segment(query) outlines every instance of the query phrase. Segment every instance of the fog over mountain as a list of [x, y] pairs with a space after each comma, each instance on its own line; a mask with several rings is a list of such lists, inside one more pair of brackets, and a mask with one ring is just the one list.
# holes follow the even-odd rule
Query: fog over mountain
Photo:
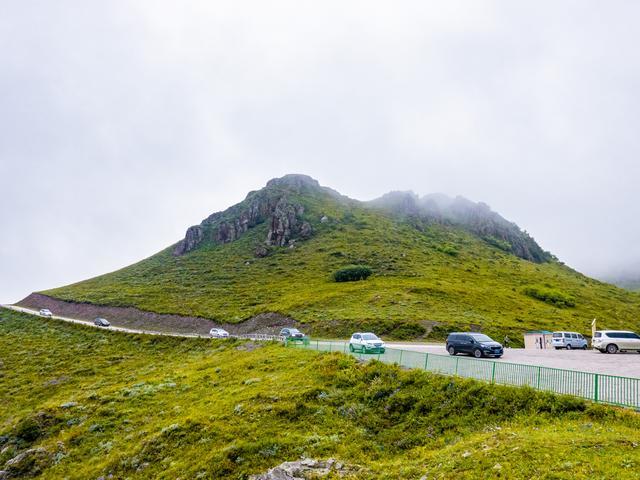
[[2, 234], [0, 238], [0, 302], [15, 301], [32, 291], [54, 287], [113, 270], [150, 255], [183, 237], [185, 227], [241, 201], [248, 191], [262, 187], [268, 179], [295, 172], [308, 174], [352, 199], [371, 200], [391, 191], [410, 191], [438, 203], [437, 192], [488, 204], [492, 210], [526, 230], [543, 248], [578, 270], [598, 278], [640, 267], [639, 182], [640, 59], [636, 53], [640, 4], [629, 2], [562, 1], [345, 2], [275, 1], [219, 2], [187, 1], [42, 2], [27, 0], [0, 5], [0, 161]]

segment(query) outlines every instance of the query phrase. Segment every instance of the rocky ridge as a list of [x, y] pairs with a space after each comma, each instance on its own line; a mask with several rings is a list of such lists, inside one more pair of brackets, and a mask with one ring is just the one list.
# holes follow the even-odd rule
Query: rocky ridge
[[307, 239], [314, 233], [310, 222], [303, 220], [304, 206], [293, 198], [297, 195], [308, 193], [335, 193], [328, 189], [321, 187], [317, 181], [304, 175], [287, 175], [287, 176], [269, 181], [264, 189], [249, 193], [244, 201], [224, 211], [212, 214], [200, 224], [188, 228], [184, 238], [174, 247], [174, 255], [179, 256], [188, 253], [207, 241], [216, 244], [224, 244], [237, 240], [251, 228], [267, 222], [269, 227], [264, 244], [256, 248], [256, 256], [265, 256], [269, 251], [264, 247], [275, 246], [284, 247], [299, 239]]
[[[551, 254], [543, 250], [529, 234], [501, 216], [484, 203], [476, 203], [460, 196], [452, 198], [442, 194], [433, 194], [420, 197], [412, 192], [390, 192], [377, 199], [367, 202], [353, 201], [328, 188], [323, 187], [314, 179], [308, 176], [296, 174], [270, 180], [263, 189], [249, 193], [244, 201], [222, 212], [214, 213], [199, 224], [188, 228], [184, 238], [174, 248], [174, 256], [181, 256], [207, 243], [220, 244], [230, 243], [238, 239], [251, 229], [262, 224], [268, 224], [267, 233], [263, 243], [255, 247], [255, 257], [268, 256], [270, 246], [279, 247], [292, 246], [296, 241], [310, 238], [314, 232], [313, 224], [305, 218], [305, 207], [300, 201], [301, 196], [312, 196], [327, 195], [344, 203], [348, 202], [385, 211], [395, 216], [409, 220], [417, 229], [423, 229], [434, 223], [445, 224], [461, 227], [492, 245], [526, 260], [538, 263], [546, 262], [552, 259]], [[322, 216], [321, 223], [327, 222], [327, 218]]]

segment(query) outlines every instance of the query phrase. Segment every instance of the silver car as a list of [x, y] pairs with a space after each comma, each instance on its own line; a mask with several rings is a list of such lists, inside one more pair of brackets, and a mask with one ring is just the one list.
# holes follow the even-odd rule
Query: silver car
[[552, 345], [556, 350], [564, 348], [568, 350], [575, 349], [587, 349], [588, 345], [587, 341], [582, 334], [575, 332], [557, 331], [559, 332], [553, 332], [552, 339]]
[[110, 327], [111, 324], [106, 319], [99, 317], [94, 319], [94, 325], [98, 326], [99, 327]]
[[52, 316], [52, 312], [48, 309], [40, 309], [39, 314], [39, 315], [44, 317], [51, 318]]
[[640, 335], [630, 331], [616, 331], [605, 330], [601, 331], [596, 331], [592, 340], [592, 347], [598, 350], [602, 353], [606, 353], [613, 354], [619, 351], [636, 351], [640, 353]]

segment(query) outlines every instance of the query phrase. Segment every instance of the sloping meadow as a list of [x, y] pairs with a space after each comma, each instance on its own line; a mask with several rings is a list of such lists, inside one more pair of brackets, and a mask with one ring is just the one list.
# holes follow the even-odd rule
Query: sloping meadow
[[317, 459], [335, 458], [353, 467], [349, 472], [357, 478], [463, 478], [637, 478], [640, 421], [635, 413], [586, 403], [577, 399], [406, 370], [376, 362], [362, 363], [341, 354], [326, 354], [247, 342], [128, 335], [32, 317], [0, 309], [0, 467], [8, 478], [67, 478], [71, 479], [120, 478], [244, 478], [301, 456]]

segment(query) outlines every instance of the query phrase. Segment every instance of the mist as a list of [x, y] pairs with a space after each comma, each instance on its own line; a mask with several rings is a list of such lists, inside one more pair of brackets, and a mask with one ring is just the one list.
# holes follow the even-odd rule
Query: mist
[[248, 192], [285, 173], [304, 173], [352, 198], [370, 200], [392, 190], [412, 190], [421, 195], [439, 192], [483, 202], [530, 233], [541, 246], [575, 269], [602, 279], [614, 272], [640, 271], [640, 206], [636, 192], [640, 177], [639, 94], [640, 60], [638, 56], [640, 4], [629, 2], [550, 1], [350, 2], [277, 1], [273, 2], [64, 1], [50, 2], [25, 0], [0, 4], [0, 193], [0, 302], [13, 302], [33, 291], [56, 287], [120, 268], [151, 255], [181, 239], [187, 227], [243, 199]]

